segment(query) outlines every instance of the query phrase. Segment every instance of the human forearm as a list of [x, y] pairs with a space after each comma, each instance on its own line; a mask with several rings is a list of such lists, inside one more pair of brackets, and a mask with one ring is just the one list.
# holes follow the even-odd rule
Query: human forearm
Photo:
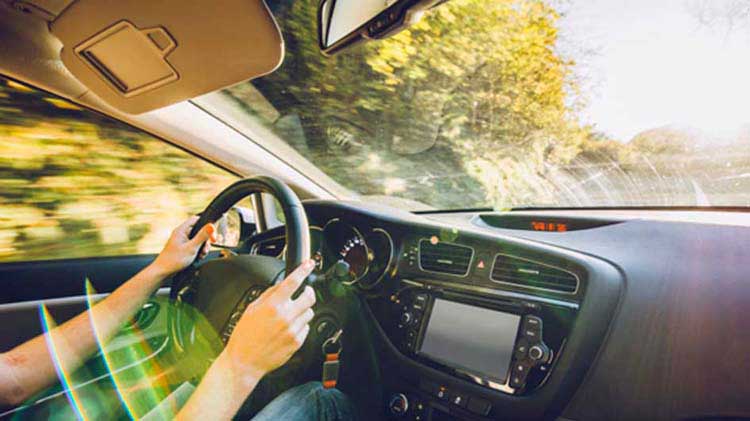
[[303, 344], [309, 332], [309, 323], [315, 315], [311, 307], [315, 304], [315, 293], [311, 287], [305, 286], [303, 292], [294, 300], [290, 299], [314, 268], [314, 261], [308, 260], [293, 272], [283, 281], [268, 289], [255, 301], [248, 306], [238, 322], [226, 347], [208, 370], [198, 387], [180, 412], [178, 418], [185, 420], [204, 419], [231, 419], [263, 376], [284, 364]]
[[[96, 350], [99, 342], [105, 342], [119, 330], [140, 308], [166, 277], [183, 269], [192, 263], [199, 253], [203, 257], [207, 252], [215, 228], [210, 224], [204, 226], [192, 240], [188, 235], [198, 218], [191, 217], [173, 231], [163, 250], [151, 264], [89, 310], [58, 327], [50, 330], [46, 335], [41, 335], [0, 356], [0, 404], [10, 405], [20, 403], [42, 388], [52, 383], [56, 378], [55, 364], [66, 372], [73, 372]], [[49, 345], [54, 346], [54, 355], [49, 350]]]
[[[41, 335], [5, 353], [0, 356], [0, 402], [10, 406], [21, 403], [42, 388], [49, 385], [56, 379], [55, 362], [66, 372], [70, 372], [78, 368], [97, 349], [98, 341], [106, 341], [120, 329], [123, 323], [131, 318], [140, 308], [161, 283], [167, 273], [157, 266], [151, 265], [140, 272], [107, 297], [85, 312], [57, 327], [50, 330], [47, 335]], [[48, 341], [54, 346], [54, 356], [49, 352]]]
[[238, 371], [226, 352], [222, 352], [206, 373], [191, 397], [178, 414], [177, 419], [181, 421], [194, 420], [229, 420], [235, 415], [244, 401], [252, 392], [262, 377], [262, 373], [250, 373], [243, 371]]

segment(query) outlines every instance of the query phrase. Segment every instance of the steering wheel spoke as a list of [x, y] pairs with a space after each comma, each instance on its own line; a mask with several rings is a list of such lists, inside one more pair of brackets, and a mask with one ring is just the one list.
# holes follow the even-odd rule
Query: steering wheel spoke
[[231, 333], [231, 319], [239, 317], [247, 304], [258, 297], [265, 290], [310, 257], [310, 239], [307, 218], [302, 205], [295, 193], [282, 181], [269, 177], [253, 177], [236, 182], [217, 195], [200, 215], [189, 236], [193, 238], [204, 225], [217, 221], [240, 200], [255, 193], [268, 193], [276, 199], [284, 212], [286, 223], [284, 229], [271, 230], [254, 236], [246, 244], [261, 240], [267, 236], [285, 234], [286, 242], [286, 260], [274, 257], [241, 253], [235, 254], [225, 254], [217, 258], [198, 260], [173, 278], [170, 296], [173, 301], [168, 317], [169, 331], [178, 351], [189, 353], [196, 340], [196, 324], [198, 320], [214, 332], [214, 336], [220, 338]]

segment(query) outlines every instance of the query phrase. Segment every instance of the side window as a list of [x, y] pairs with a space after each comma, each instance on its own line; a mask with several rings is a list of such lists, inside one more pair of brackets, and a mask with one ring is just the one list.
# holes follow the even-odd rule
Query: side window
[[0, 262], [153, 253], [161, 249], [173, 228], [190, 215], [202, 210], [213, 196], [237, 177], [171, 145], [129, 126], [46, 93], [0, 77]]

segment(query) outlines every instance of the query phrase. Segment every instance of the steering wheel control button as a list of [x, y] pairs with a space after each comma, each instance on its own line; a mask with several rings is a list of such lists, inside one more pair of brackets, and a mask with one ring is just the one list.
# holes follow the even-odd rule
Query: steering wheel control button
[[398, 393], [393, 395], [389, 401], [388, 406], [390, 413], [397, 416], [401, 416], [405, 415], [409, 408], [409, 402], [406, 396], [402, 393]]

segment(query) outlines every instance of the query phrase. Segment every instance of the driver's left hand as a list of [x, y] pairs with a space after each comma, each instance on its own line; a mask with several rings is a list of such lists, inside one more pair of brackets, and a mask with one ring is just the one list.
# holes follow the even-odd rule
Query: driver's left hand
[[189, 239], [188, 236], [195, 223], [198, 221], [198, 216], [192, 216], [185, 221], [181, 225], [174, 229], [163, 249], [152, 264], [164, 277], [169, 276], [185, 268], [191, 264], [200, 250], [201, 258], [208, 253], [211, 243], [216, 241], [214, 236], [215, 228], [213, 224], [206, 224], [196, 235], [193, 239]]

